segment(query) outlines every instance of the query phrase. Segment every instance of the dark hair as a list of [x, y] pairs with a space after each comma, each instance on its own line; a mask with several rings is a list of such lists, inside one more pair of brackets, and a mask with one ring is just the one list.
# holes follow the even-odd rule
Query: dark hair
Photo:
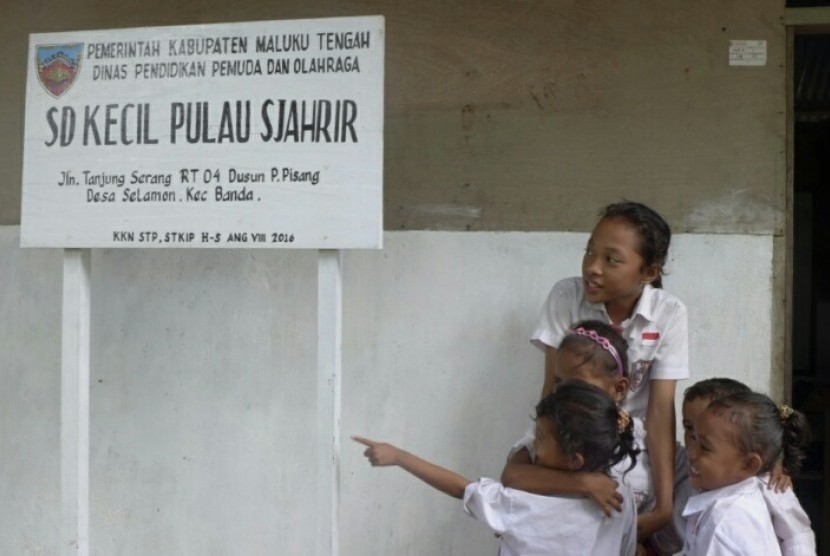
[[[589, 337], [575, 334], [567, 334], [559, 345], [559, 351], [567, 350], [583, 358], [581, 365], [598, 360], [606, 371], [617, 377], [617, 364], [612, 355], [599, 344]], [[597, 320], [585, 320], [575, 323], [571, 326], [572, 330], [579, 328], [596, 332], [598, 336], [607, 339], [619, 355], [624, 377], [628, 377], [628, 343], [611, 325]]]
[[660, 214], [644, 204], [630, 201], [622, 201], [622, 202], [610, 204], [600, 212], [600, 220], [617, 218], [626, 220], [633, 227], [637, 230], [640, 238], [638, 253], [643, 257], [646, 267], [656, 266], [658, 270], [658, 276], [652, 283], [653, 287], [662, 288], [662, 282], [663, 268], [666, 263], [671, 237], [670, 227]]
[[630, 469], [634, 467], [639, 450], [634, 447], [633, 426], [630, 418], [621, 431], [620, 423], [621, 413], [615, 402], [608, 393], [597, 387], [581, 381], [570, 381], [561, 385], [553, 392], [540, 401], [536, 408], [536, 419], [550, 419], [554, 427], [554, 433], [558, 442], [567, 456], [572, 457], [580, 452], [584, 460], [583, 471], [608, 473], [609, 469], [627, 457], [631, 458]]
[[734, 393], [711, 402], [706, 410], [723, 417], [736, 428], [734, 440], [741, 453], [746, 454], [757, 453], [762, 459], [762, 467], [760, 472], [767, 472], [780, 460], [785, 471], [791, 476], [797, 473], [805, 456], [805, 450], [811, 439], [809, 424], [803, 413], [789, 409], [785, 411], [774, 403], [767, 395], [748, 391]]
[[703, 398], [707, 398], [711, 401], [735, 393], [752, 391], [749, 387], [742, 382], [729, 378], [710, 378], [698, 382], [687, 388], [684, 393], [684, 402], [688, 402]]

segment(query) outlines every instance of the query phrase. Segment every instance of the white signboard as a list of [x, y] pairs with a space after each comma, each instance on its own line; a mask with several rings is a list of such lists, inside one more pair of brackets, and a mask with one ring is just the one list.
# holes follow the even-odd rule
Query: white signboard
[[767, 44], [766, 40], [729, 40], [729, 66], [765, 66], [767, 61]]
[[375, 16], [34, 34], [30, 36], [26, 104], [21, 230], [21, 246], [73, 248], [121, 247], [380, 248], [382, 240], [382, 206], [384, 18]]

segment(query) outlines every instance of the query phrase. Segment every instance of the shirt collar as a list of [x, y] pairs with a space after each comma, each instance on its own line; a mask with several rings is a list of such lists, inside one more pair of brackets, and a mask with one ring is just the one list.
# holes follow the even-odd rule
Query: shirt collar
[[650, 284], [645, 284], [641, 295], [632, 313], [632, 317], [638, 314], [640, 315], [650, 322], [654, 321], [653, 312], [653, 300], [655, 296], [655, 288]]
[[719, 499], [751, 493], [758, 490], [759, 486], [757, 477], [753, 476], [738, 483], [713, 490], [701, 492], [690, 497], [682, 513], [683, 517], [687, 517], [694, 514], [702, 512]]
[[[630, 317], [625, 321], [629, 321], [639, 314], [649, 322], [654, 322], [653, 308], [655, 293], [655, 288], [649, 284], [645, 284], [642, 292], [634, 308]], [[588, 306], [600, 312], [606, 317], [606, 321], [610, 322], [604, 303], [600, 302], [599, 303], [589, 302], [586, 301]]]

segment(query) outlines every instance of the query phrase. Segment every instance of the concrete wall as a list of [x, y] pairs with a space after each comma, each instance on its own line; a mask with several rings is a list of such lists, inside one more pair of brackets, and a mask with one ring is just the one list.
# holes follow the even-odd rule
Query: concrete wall
[[[781, 0], [631, 2], [551, 0], [538, 2], [485, 0], [457, 3], [429, 0], [413, 3], [392, 3], [375, 0], [318, 0], [314, 2], [242, 0], [231, 5], [222, 1], [123, 0], [116, 5], [88, 0], [28, 2], [0, 0], [4, 58], [0, 75], [0, 225], [19, 225], [24, 101], [28, 33], [87, 29], [377, 14], [386, 17], [386, 73], [384, 171], [384, 226], [386, 230], [516, 231], [589, 231], [599, 208], [622, 197], [646, 202], [665, 215], [676, 233], [756, 234], [773, 238], [772, 318], [776, 339], [771, 372], [778, 377], [790, 372], [785, 339], [787, 230], [786, 157], [786, 39]], [[769, 51], [765, 67], [735, 67], [728, 64], [729, 39], [765, 40]]]
[[[316, 334], [316, 255], [311, 251], [93, 251], [91, 389], [91, 546], [95, 555], [296, 555], [309, 553], [314, 533]], [[524, 429], [541, 384], [543, 357], [527, 340], [548, 289], [555, 279], [576, 273], [585, 233], [519, 233], [389, 232], [382, 251], [347, 252], [344, 259], [343, 445], [341, 475], [341, 554], [462, 555], [496, 553], [493, 534], [461, 513], [460, 504], [395, 469], [371, 469], [347, 435], [356, 434], [392, 441], [472, 477], [498, 475], [509, 445]], [[20, 250], [18, 227], [0, 227], [0, 425], [0, 554], [56, 555], [60, 520], [59, 457], [61, 250]], [[781, 380], [769, 374], [773, 336], [771, 321], [772, 239], [762, 236], [678, 235], [665, 287], [687, 301], [691, 325], [691, 362], [695, 379], [725, 374], [777, 395]]]
[[[396, 3], [373, 0], [335, 0], [264, 2], [259, 0], [213, 1], [124, 0], [115, 4], [90, 0], [24, 2], [0, 0], [4, 58], [0, 79], [0, 224], [18, 224], [25, 82], [27, 33], [198, 23], [377, 14], [386, 16], [385, 229], [586, 231], [592, 227], [598, 207], [625, 196], [645, 201], [664, 213], [677, 232], [781, 234], [785, 219], [785, 30], [781, 20], [785, 4], [779, 0], [628, 2], [601, 0], [575, 2], [571, 0], [446, 2], [438, 0]], [[729, 67], [729, 39], [767, 40], [769, 61], [762, 67]]]
[[[0, 0], [5, 63], [0, 64], [0, 402], [0, 554], [56, 554], [59, 523], [60, 251], [18, 249], [27, 33], [86, 29], [373, 14], [386, 16], [385, 246], [382, 251], [345, 254], [343, 432], [386, 438], [471, 475], [497, 475], [507, 447], [523, 428], [541, 383], [542, 357], [526, 341], [548, 288], [558, 278], [578, 272], [579, 253], [599, 207], [623, 197], [645, 201], [664, 213], [678, 235], [666, 286], [689, 304], [694, 377], [727, 374], [779, 395], [783, 381], [785, 198], [785, 35], [781, 0], [630, 2], [570, 0], [388, 3], [374, 0], [300, 2], [127, 0], [114, 4], [90, 0], [27, 2]], [[315, 431], [315, 254], [305, 252], [96, 251], [93, 256], [92, 445], [92, 543], [94, 555], [305, 554], [312, 540]], [[459, 513], [458, 505], [394, 470], [372, 470], [361, 460], [359, 447], [343, 446], [341, 527], [343, 554], [494, 554], [493, 535]], [[763, 39], [769, 44], [765, 67], [735, 68], [726, 63], [729, 39]]]

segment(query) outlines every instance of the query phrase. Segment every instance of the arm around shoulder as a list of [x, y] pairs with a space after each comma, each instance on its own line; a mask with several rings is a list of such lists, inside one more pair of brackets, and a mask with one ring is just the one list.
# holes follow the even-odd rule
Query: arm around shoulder
[[536, 465], [531, 462], [530, 455], [526, 448], [517, 452], [507, 463], [502, 473], [501, 482], [506, 487], [543, 495], [579, 495], [588, 496], [597, 503], [606, 515], [611, 515], [613, 510], [621, 511], [622, 496], [617, 490], [617, 482], [606, 474], [558, 470]]

